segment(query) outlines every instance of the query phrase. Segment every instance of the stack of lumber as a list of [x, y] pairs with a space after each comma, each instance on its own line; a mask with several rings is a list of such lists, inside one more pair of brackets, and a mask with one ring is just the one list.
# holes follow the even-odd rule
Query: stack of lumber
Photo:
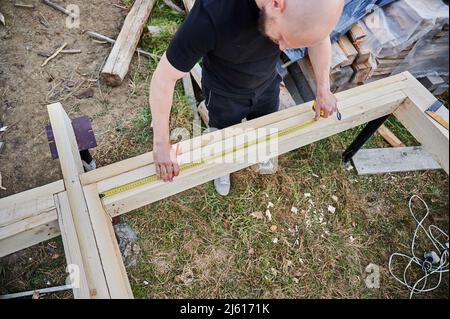
[[[435, 0], [420, 1], [416, 0], [402, 0], [396, 2], [370, 14], [352, 26], [348, 33], [340, 38], [332, 47], [332, 66], [331, 74], [332, 90], [338, 92], [365, 83], [383, 78], [400, 71], [411, 70], [429, 90], [438, 95], [448, 89], [448, 70], [436, 78], [435, 65], [448, 64], [448, 51], [449, 27], [448, 12], [443, 12]], [[314, 74], [308, 56], [299, 62], [300, 67], [312, 90], [315, 91]], [[434, 8], [440, 8], [439, 12], [435, 12]], [[435, 77], [429, 80], [429, 76]]]

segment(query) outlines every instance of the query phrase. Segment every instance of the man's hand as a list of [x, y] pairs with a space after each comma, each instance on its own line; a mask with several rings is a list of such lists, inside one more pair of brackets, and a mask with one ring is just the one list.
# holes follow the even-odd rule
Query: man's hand
[[316, 113], [315, 120], [318, 121], [321, 117], [321, 112], [323, 115], [322, 117], [327, 118], [332, 115], [337, 111], [337, 101], [336, 97], [332, 94], [330, 90], [324, 90], [321, 92], [317, 91], [316, 102], [316, 110], [315, 108]]
[[154, 159], [155, 168], [156, 174], [158, 178], [164, 180], [165, 182], [172, 181], [174, 177], [178, 176], [180, 171], [179, 166], [177, 160], [177, 154], [176, 152], [169, 143], [154, 143], [153, 155]]

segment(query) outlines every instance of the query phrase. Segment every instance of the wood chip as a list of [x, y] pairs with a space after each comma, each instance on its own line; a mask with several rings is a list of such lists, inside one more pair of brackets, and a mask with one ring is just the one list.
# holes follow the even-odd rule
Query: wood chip
[[255, 218], [256, 219], [260, 220], [264, 219], [264, 217], [263, 212], [259, 211], [258, 211], [251, 213], [251, 216]]
[[265, 214], [269, 221], [273, 220], [272, 219], [272, 215], [270, 211], [270, 210], [267, 209], [265, 213]]

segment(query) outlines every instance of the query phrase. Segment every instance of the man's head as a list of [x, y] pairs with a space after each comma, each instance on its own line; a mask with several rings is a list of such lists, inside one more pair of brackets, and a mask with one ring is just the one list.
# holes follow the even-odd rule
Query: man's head
[[310, 47], [324, 40], [332, 31], [341, 16], [344, 4], [344, 0], [256, 0], [257, 5], [261, 10], [259, 25], [261, 32], [279, 45], [281, 50], [292, 48]]

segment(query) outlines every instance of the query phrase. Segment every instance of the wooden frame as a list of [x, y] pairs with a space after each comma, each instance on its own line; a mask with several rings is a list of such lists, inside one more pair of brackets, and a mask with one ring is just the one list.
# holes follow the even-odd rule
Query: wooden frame
[[[70, 120], [60, 103], [47, 106], [57, 146], [63, 175], [63, 180], [0, 200], [0, 257], [56, 236], [61, 232], [68, 265], [77, 265], [80, 275], [79, 286], [74, 288], [74, 298], [133, 298], [132, 293], [111, 223], [111, 218], [167, 197], [211, 180], [226, 173], [230, 173], [252, 165], [245, 161], [226, 164], [206, 163], [184, 171], [174, 182], [169, 184], [157, 181], [108, 197], [100, 199], [100, 193], [113, 187], [120, 186], [154, 174], [153, 155], [148, 153], [83, 174], [81, 162]], [[335, 118], [322, 119], [298, 130], [279, 137], [278, 150], [266, 157], [274, 157], [389, 114], [394, 114], [441, 166], [448, 174], [449, 164], [449, 132], [425, 114], [425, 110], [437, 99], [407, 72], [336, 94], [343, 120], [339, 121]], [[282, 130], [313, 118], [311, 103], [306, 103], [223, 130], [196, 137], [191, 140], [180, 142], [180, 160], [189, 162], [194, 154], [220, 154], [221, 150], [218, 145], [233, 139], [238, 140], [251, 129]], [[247, 148], [247, 154], [259, 151], [255, 145]], [[41, 229], [54, 229], [42, 235]]]

